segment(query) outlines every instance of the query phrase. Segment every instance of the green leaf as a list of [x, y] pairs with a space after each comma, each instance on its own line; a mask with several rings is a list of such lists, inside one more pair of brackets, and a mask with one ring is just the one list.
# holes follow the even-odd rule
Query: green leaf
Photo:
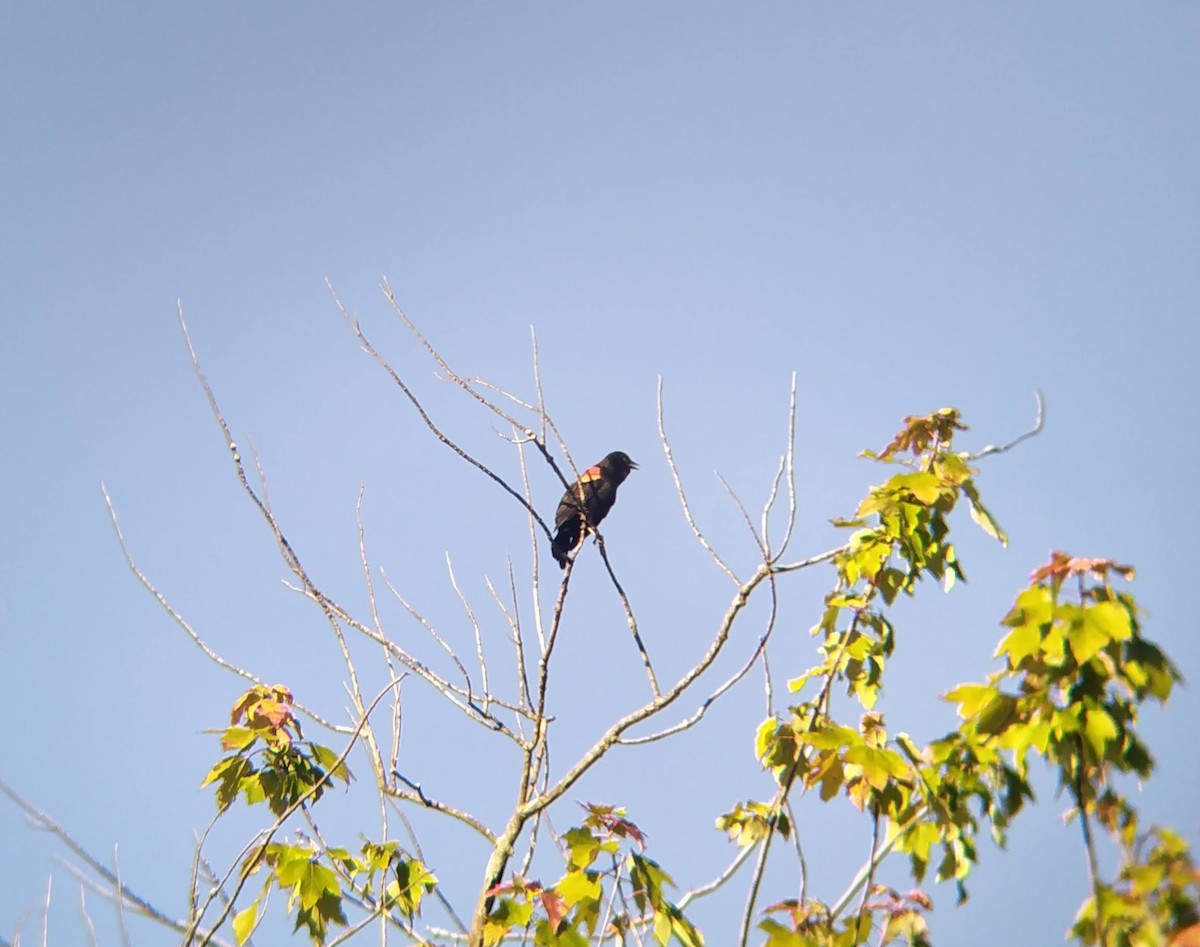
[[826, 724], [815, 730], [796, 734], [796, 740], [818, 749], [834, 749], [861, 742], [861, 736], [852, 728], [836, 724]]
[[1084, 621], [1094, 626], [1104, 633], [1108, 639], [1124, 641], [1129, 639], [1133, 633], [1131, 617], [1127, 609], [1118, 602], [1109, 600], [1099, 602], [1087, 608], [1084, 613]]
[[400, 859], [395, 866], [397, 889], [394, 896], [397, 903], [410, 917], [419, 911], [422, 898], [428, 892], [434, 891], [438, 879], [417, 859], [407, 860]]
[[950, 702], [959, 704], [958, 713], [961, 718], [966, 719], [974, 717], [982, 707], [997, 696], [996, 688], [988, 685], [978, 684], [962, 684], [943, 695], [943, 699]]
[[1017, 701], [1013, 696], [999, 693], [980, 711], [976, 727], [981, 734], [998, 734], [1003, 732], [1012, 721], [1016, 713]]
[[602, 891], [598, 873], [591, 871], [570, 871], [555, 886], [555, 890], [569, 908], [587, 899], [596, 900], [600, 899]]
[[932, 504], [942, 495], [942, 485], [939, 478], [930, 471], [917, 472], [897, 475], [891, 478], [887, 485], [897, 491], [904, 490], [922, 504], [928, 506]]
[[1025, 658], [1037, 653], [1041, 650], [1042, 637], [1040, 627], [1033, 624], [1022, 624], [1013, 629], [1001, 642], [996, 651], [994, 656], [999, 657], [1007, 653], [1010, 667], [1017, 668]]
[[772, 748], [775, 742], [775, 735], [779, 725], [778, 719], [772, 716], [763, 721], [757, 729], [755, 741], [755, 753], [757, 759], [762, 759]]
[[994, 518], [980, 500], [978, 490], [974, 485], [973, 481], [968, 481], [961, 487], [968, 498], [970, 507], [969, 512], [974, 522], [987, 533], [1000, 542], [1002, 546], [1007, 546], [1008, 540], [1006, 535]]
[[252, 744], [257, 738], [255, 731], [245, 727], [233, 726], [224, 731], [221, 743], [223, 750], [241, 750]]
[[1080, 664], [1084, 664], [1107, 645], [1110, 639], [1104, 630], [1096, 624], [1083, 621], [1072, 622], [1067, 633], [1068, 645], [1076, 661]]
[[653, 935], [655, 939], [661, 947], [665, 947], [671, 935], [671, 920], [668, 914], [663, 911], [656, 911], [654, 915], [653, 930]]
[[678, 942], [684, 947], [704, 947], [704, 939], [702, 933], [685, 917], [677, 906], [673, 904], [667, 904], [667, 910], [672, 920], [672, 932]]
[[1004, 626], [1014, 627], [1025, 624], [1040, 626], [1050, 624], [1054, 615], [1054, 604], [1051, 590], [1039, 585], [1024, 589], [1018, 596], [1013, 607], [1003, 621]]
[[259, 903], [261, 895], [249, 907], [235, 915], [232, 925], [238, 945], [246, 944], [258, 922]]
[[908, 768], [901, 757], [892, 751], [870, 747], [864, 744], [859, 744], [848, 749], [845, 754], [846, 762], [858, 765], [861, 769], [864, 777], [871, 786], [877, 789], [883, 789], [892, 777], [901, 777], [908, 774]]
[[789, 680], [787, 684], [789, 692], [794, 693], [799, 692], [812, 679], [819, 676], [824, 673], [825, 668], [819, 666], [811, 668], [798, 677]]
[[328, 894], [336, 895], [340, 898], [340, 887], [337, 877], [333, 871], [320, 863], [309, 860], [299, 882], [298, 888], [302, 907], [309, 910]]
[[1109, 742], [1116, 739], [1118, 732], [1117, 727], [1111, 716], [1101, 708], [1090, 708], [1086, 714], [1084, 732], [1097, 758], [1103, 759]]
[[529, 903], [521, 903], [509, 898], [500, 898], [483, 924], [484, 945], [491, 947], [499, 943], [506, 933], [514, 927], [525, 927], [532, 917], [533, 905]]
[[601, 847], [600, 841], [588, 830], [577, 826], [565, 833], [562, 839], [568, 848], [568, 856], [570, 864], [577, 868], [585, 868], [593, 862]]
[[791, 930], [772, 918], [768, 918], [757, 926], [769, 936], [763, 947], [809, 947], [814, 942], [798, 932]]
[[201, 789], [215, 781], [219, 781], [216, 792], [217, 805], [220, 811], [226, 810], [248, 783], [257, 783], [255, 766], [248, 758], [235, 755], [224, 759], [215, 765], [209, 772], [202, 783]]

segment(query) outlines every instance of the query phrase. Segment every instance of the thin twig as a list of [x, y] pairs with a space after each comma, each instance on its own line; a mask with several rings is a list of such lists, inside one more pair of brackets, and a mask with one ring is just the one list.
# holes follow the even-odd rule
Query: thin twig
[[94, 925], [86, 904], [86, 892], [83, 884], [81, 882], [79, 891], [80, 897], [79, 909], [81, 918], [83, 922], [87, 936], [89, 947], [99, 947]]
[[720, 473], [716, 472], [716, 477], [739, 511], [744, 523], [751, 535], [762, 559], [769, 562], [771, 557], [763, 536], [760, 536], [757, 528], [753, 522], [740, 498]]
[[834, 559], [839, 553], [848, 549], [850, 544], [843, 545], [792, 563], [780, 565], [772, 565], [771, 570], [774, 574], [781, 574], [810, 567], [814, 565]]
[[987, 456], [1008, 451], [1027, 440], [1040, 434], [1044, 428], [1045, 422], [1045, 402], [1043, 392], [1039, 389], [1035, 389], [1035, 395], [1037, 410], [1034, 426], [1029, 430], [1003, 445], [988, 445], [979, 451], [965, 457], [969, 460], [977, 460]]
[[772, 572], [767, 578], [771, 592], [771, 607], [766, 628], [760, 637], [754, 650], [741, 668], [712, 692], [691, 716], [663, 730], [640, 737], [623, 737], [618, 741], [623, 745], [638, 745], [658, 741], [682, 731], [689, 729], [700, 721], [715, 702], [737, 684], [752, 668], [760, 658], [765, 662], [766, 656], [766, 646], [775, 627], [778, 615], [778, 598], [774, 575]]
[[717, 565], [723, 570], [736, 585], [741, 584], [737, 576], [716, 552], [697, 525], [691, 512], [675, 462], [665, 428], [663, 401], [663, 381], [661, 375], [658, 380], [657, 393], [657, 411], [660, 440], [685, 518], [695, 537]]
[[[380, 637], [385, 637], [378, 609], [378, 603], [366, 546], [364, 521], [362, 515], [362, 505], [366, 486], [360, 483], [355, 505], [355, 517], [360, 563], [373, 627]], [[400, 730], [401, 694], [398, 686], [393, 697], [389, 756], [387, 762], [383, 759], [380, 750], [375, 746], [376, 775], [381, 788], [386, 785], [385, 775], [395, 768], [398, 752]], [[380, 647], [389, 678], [402, 680], [405, 675], [397, 675], [391, 653], [387, 647]], [[387, 834], [386, 805], [380, 795], [381, 821], [385, 838]]]
[[704, 656], [678, 680], [674, 686], [660, 697], [625, 715], [614, 722], [595, 744], [588, 750], [548, 789], [519, 808], [518, 813], [527, 816], [547, 807], [569, 790], [582, 775], [586, 772], [614, 746], [627, 730], [673, 704], [709, 668], [724, 649], [734, 622], [741, 613], [755, 588], [769, 576], [769, 567], [762, 565], [747, 581], [739, 587], [719, 625], [715, 636]]
[[872, 816], [873, 820], [871, 846], [868, 861], [869, 870], [863, 886], [863, 891], [857, 918], [853, 946], [857, 947], [862, 933], [862, 925], [867, 916], [868, 903], [872, 888], [879, 844], [881, 820], [877, 803], [873, 808]]
[[390, 787], [384, 791], [392, 797], [421, 805], [426, 808], [452, 817], [473, 829], [488, 841], [494, 844], [496, 840], [496, 835], [471, 814], [431, 798], [425, 792], [420, 784], [410, 779], [396, 769], [390, 774], [414, 791], [410, 794]]
[[477, 656], [481, 672], [482, 700], [482, 709], [486, 715], [489, 711], [489, 687], [487, 666], [483, 649], [480, 626], [468, 601], [458, 585], [449, 551], [445, 552], [446, 564], [451, 584], [465, 612], [474, 634]]
[[43, 907], [42, 940], [42, 947], [48, 947], [49, 919], [51, 900], [53, 876], [51, 875], [47, 877], [46, 892]]
[[684, 893], [677, 902], [677, 906], [682, 910], [689, 904], [718, 890], [726, 884], [737, 872], [755, 850], [755, 846], [749, 844], [739, 849], [738, 853], [724, 871], [712, 881]]
[[113, 887], [113, 903], [126, 904], [144, 916], [179, 931], [185, 931], [188, 926], [159, 910], [122, 882], [119, 875], [101, 862], [80, 845], [69, 832], [47, 814], [33, 806], [0, 778], [0, 792], [9, 798], [26, 816], [36, 829], [48, 832], [56, 837], [78, 858], [100, 877]]
[[518, 501], [541, 526], [547, 537], [551, 537], [551, 531], [530, 503], [518, 493], [501, 477], [480, 461], [476, 459], [445, 434], [433, 421], [419, 400], [390, 364], [374, 347], [367, 338], [360, 325], [343, 307], [331, 285], [327, 281], [327, 286], [339, 310], [358, 340], [361, 348], [379, 364], [411, 403], [426, 426], [436, 438], [461, 458], [482, 472]]
[[[788, 487], [788, 518], [786, 532], [774, 556], [774, 561], [783, 556], [790, 545], [796, 520], [797, 510], [797, 496], [795, 478], [795, 446], [797, 377], [795, 372], [792, 372], [789, 401], [789, 415], [786, 460], [786, 479]], [[764, 525], [764, 538], [766, 538], [766, 529]]]
[[806, 861], [790, 797], [785, 797], [783, 806], [792, 827], [791, 835], [796, 852], [799, 868], [799, 880], [798, 903], [803, 905], [807, 895], [807, 881], [808, 875]]
[[1087, 751], [1082, 738], [1077, 735], [1078, 750], [1072, 789], [1080, 819], [1080, 826], [1086, 852], [1089, 882], [1093, 894], [1094, 904], [1094, 919], [1096, 943], [1100, 945], [1106, 945], [1100, 872], [1097, 853], [1091, 829], [1087, 805], [1084, 795], [1084, 766]]
[[597, 531], [595, 535], [597, 545], [611, 581], [619, 597], [623, 607], [628, 625], [642, 660], [650, 685], [652, 696], [657, 699], [660, 695], [660, 691], [652, 663], [638, 630], [637, 622], [627, 596], [615, 574], [608, 557], [602, 536]]

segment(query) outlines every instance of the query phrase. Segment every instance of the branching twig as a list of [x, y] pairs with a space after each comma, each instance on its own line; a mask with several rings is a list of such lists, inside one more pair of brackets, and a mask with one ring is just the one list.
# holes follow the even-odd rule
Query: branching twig
[[521, 504], [540, 525], [549, 539], [552, 532], [531, 504], [511, 487], [505, 480], [480, 461], [468, 453], [454, 441], [441, 431], [428, 414], [419, 400], [386, 359], [374, 347], [366, 336], [357, 320], [352, 317], [342, 305], [328, 282], [327, 286], [339, 310], [358, 340], [361, 348], [379, 364], [411, 403], [426, 426], [436, 438], [461, 458], [489, 477]]
[[414, 791], [410, 794], [394, 788], [386, 789], [387, 794], [395, 798], [419, 804], [426, 808], [452, 817], [473, 829], [488, 841], [494, 844], [496, 840], [496, 835], [471, 814], [431, 798], [425, 792], [420, 784], [409, 779], [396, 769], [390, 774]]
[[[111, 893], [92, 882], [93, 888], [118, 905], [130, 907], [146, 917], [181, 933], [188, 929], [187, 924], [169, 916], [140, 896], [121, 880], [119, 872], [109, 868], [93, 856], [76, 841], [72, 835], [46, 813], [38, 809], [26, 800], [0, 778], [0, 792], [9, 798], [27, 817], [34, 828], [48, 832], [56, 837], [84, 864], [111, 887]], [[92, 881], [76, 874], [81, 880]]]
[[80, 897], [79, 911], [87, 936], [89, 947], [99, 947], [94, 925], [86, 904], [86, 895], [84, 886], [81, 882], [79, 891]]

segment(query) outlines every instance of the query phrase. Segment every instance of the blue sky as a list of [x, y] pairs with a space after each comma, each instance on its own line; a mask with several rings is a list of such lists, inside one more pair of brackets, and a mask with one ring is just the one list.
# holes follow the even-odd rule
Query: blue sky
[[[258, 446], [277, 510], [313, 573], [350, 604], [362, 606], [353, 507], [360, 483], [374, 561], [451, 634], [464, 633], [442, 554], [485, 611], [484, 577], [529, 569], [522, 511], [435, 442], [346, 329], [324, 286], [326, 278], [449, 431], [511, 476], [517, 469], [489, 421], [446, 385], [382, 300], [380, 277], [457, 370], [530, 393], [529, 325], [537, 327], [546, 397], [580, 464], [621, 448], [640, 462], [606, 528], [653, 654], [677, 673], [706, 642], [729, 594], [680, 517], [656, 432], [655, 384], [663, 376], [673, 446], [704, 527], [743, 568], [754, 556], [714, 470], [758, 508], [783, 448], [790, 374], [798, 374], [799, 556], [837, 541], [827, 519], [847, 513], [879, 472], [854, 454], [884, 444], [904, 416], [955, 404], [972, 426], [965, 447], [1009, 439], [1032, 423], [1034, 388], [1045, 390], [1049, 420], [1043, 436], [986, 464], [980, 487], [1013, 541], [1002, 551], [960, 524], [969, 585], [900, 612], [900, 652], [884, 702], [890, 727], [931, 738], [951, 723], [932, 693], [987, 673], [999, 619], [1030, 571], [1053, 547], [1135, 563], [1149, 631], [1196, 680], [1200, 655], [1186, 610], [1200, 280], [1200, 13], [1194, 5], [1057, 4], [436, 4], [23, 5], [6, 11], [1, 32], [0, 259], [8, 343], [0, 349], [7, 446], [0, 461], [0, 697], [6, 750], [0, 774], [104, 857], [118, 844], [125, 878], [167, 908], [180, 908], [193, 834], [211, 817], [211, 797], [197, 790], [238, 683], [209, 665], [125, 570], [99, 491], [106, 482], [138, 563], [218, 650], [336, 716], [344, 703], [337, 654], [318, 618], [279, 583], [286, 573], [235, 482], [175, 324], [176, 299], [237, 439]], [[674, 746], [620, 753], [573, 798], [624, 804], [683, 887], [705, 882], [732, 854], [711, 821], [738, 799], [770, 794], [751, 752], [763, 698], [751, 686]], [[1057, 943], [1085, 893], [1084, 856], [1049, 784], [1004, 854], [986, 848], [969, 905], [935, 887], [934, 935], [941, 943]], [[580, 568], [561, 663], [562, 762], [645, 686], [591, 548]], [[52, 942], [81, 942], [73, 885], [50, 842], [1, 805], [0, 934], [9, 937], [55, 875]], [[508, 772], [413, 688], [403, 751], [416, 773], [499, 819], [483, 788]], [[1185, 690], [1144, 722], [1161, 770], [1139, 799], [1149, 815], [1194, 835], [1196, 693]], [[835, 898], [866, 852], [863, 826], [806, 802], [815, 894]], [[828, 576], [809, 574], [789, 589], [776, 672], [801, 671]], [[483, 855], [452, 832], [433, 867], [459, 885], [476, 878]], [[365, 784], [324, 815], [351, 842], [375, 817]], [[725, 942], [744, 892], [696, 912], [714, 944]], [[533, 483], [548, 516], [561, 488], [540, 469]], [[140, 923], [137, 944], [173, 942]], [[387, 616], [396, 635], [416, 635], [400, 613]], [[108, 943], [111, 911], [92, 901]], [[791, 894], [783, 874], [767, 901]]]

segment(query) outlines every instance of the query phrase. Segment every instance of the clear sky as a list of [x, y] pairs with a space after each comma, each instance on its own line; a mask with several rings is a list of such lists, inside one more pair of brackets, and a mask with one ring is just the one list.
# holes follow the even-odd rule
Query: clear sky
[[[1194, 4], [439, 3], [10, 4], [0, 26], [0, 265], [6, 345], [0, 346], [6, 444], [0, 463], [0, 711], [5, 749], [0, 774], [106, 858], [118, 844], [125, 879], [169, 910], [182, 910], [192, 835], [211, 817], [212, 797], [197, 790], [239, 684], [207, 662], [125, 570], [99, 493], [106, 482], [140, 565], [218, 650], [336, 717], [344, 705], [338, 656], [321, 621], [279, 583], [286, 573], [235, 483], [174, 319], [177, 298], [236, 437], [261, 451], [277, 510], [312, 570], [334, 594], [361, 606], [353, 507], [360, 482], [373, 559], [452, 636], [468, 634], [445, 577], [444, 550], [480, 612], [489, 606], [483, 575], [527, 574], [530, 548], [520, 509], [433, 440], [340, 321], [325, 279], [463, 444], [515, 474], [512, 460], [483, 417], [444, 385], [378, 293], [380, 276], [457, 369], [530, 393], [529, 325], [537, 327], [547, 399], [580, 464], [621, 448], [640, 462], [605, 530], [654, 653], [677, 673], [704, 647], [729, 594], [683, 523], [655, 431], [655, 383], [663, 376], [673, 443], [703, 525], [743, 569], [754, 556], [714, 470], [758, 508], [783, 448], [789, 378], [798, 373], [799, 556], [833, 544], [828, 518], [846, 514], [879, 472], [854, 454], [884, 444], [904, 416], [955, 404], [972, 426], [964, 447], [1006, 440], [1032, 424], [1036, 387], [1049, 402], [1044, 435], [986, 464], [980, 487], [1013, 542], [1004, 550], [972, 535], [961, 545], [970, 584], [899, 614], [900, 653], [883, 705], [890, 727], [929, 739], [953, 722], [931, 694], [988, 672], [1001, 614], [1051, 548], [1133, 562], [1150, 634], [1197, 680], [1200, 654], [1187, 604], [1197, 451], [1195, 355], [1200, 304], [1200, 11]], [[737, 800], [771, 794], [751, 751], [763, 699], [753, 684], [674, 746], [623, 752], [572, 798], [626, 805], [683, 888], [709, 880], [733, 853], [711, 821]], [[943, 944], [1059, 943], [1085, 893], [1084, 854], [1045, 780], [1038, 809], [1016, 827], [1007, 854], [985, 845], [970, 904], [955, 910], [952, 890], [935, 886], [934, 937]], [[620, 617], [590, 547], [579, 569], [558, 708], [580, 744], [645, 690]], [[75, 888], [50, 839], [30, 832], [7, 803], [0, 806], [0, 932], [34, 937], [47, 877], [55, 876], [51, 943], [83, 943]], [[1185, 690], [1144, 722], [1160, 772], [1137, 801], [1195, 841], [1197, 693]], [[441, 723], [415, 689], [402, 753], [417, 777], [466, 803], [509, 773]], [[867, 830], [812, 801], [801, 811], [815, 895], [834, 899], [866, 853]], [[827, 573], [797, 580], [785, 604], [779, 677], [804, 669]], [[464, 885], [479, 875], [482, 851], [456, 834], [440, 851], [431, 825], [427, 852], [438, 874]], [[330, 801], [326, 817], [349, 843], [375, 823], [365, 786]], [[696, 912], [715, 946], [727, 942], [745, 890]], [[533, 481], [548, 517], [561, 490], [545, 469]], [[136, 944], [173, 943], [160, 929], [137, 923]], [[91, 900], [105, 943], [115, 943], [110, 910]], [[397, 636], [419, 633], [393, 605], [387, 617]], [[782, 876], [764, 903], [792, 893]]]

